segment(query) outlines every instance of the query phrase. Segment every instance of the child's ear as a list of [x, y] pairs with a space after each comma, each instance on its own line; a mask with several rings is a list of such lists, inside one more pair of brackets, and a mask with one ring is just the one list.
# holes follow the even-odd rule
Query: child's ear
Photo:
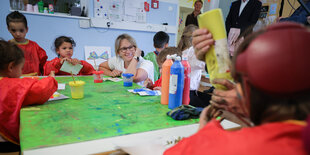
[[164, 47], [167, 48], [168, 47], [168, 43], [166, 43]]
[[59, 56], [60, 51], [59, 53], [59, 49], [56, 49], [56, 52]]
[[13, 72], [14, 68], [14, 62], [10, 62], [8, 65], [7, 70], [9, 74]]

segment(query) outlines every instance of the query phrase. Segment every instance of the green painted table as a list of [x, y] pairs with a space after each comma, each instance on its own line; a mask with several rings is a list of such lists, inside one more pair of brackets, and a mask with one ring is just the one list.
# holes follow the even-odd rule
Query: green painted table
[[[31, 106], [22, 108], [20, 116], [20, 122], [21, 126], [20, 137], [21, 148], [25, 155], [27, 151], [63, 145], [108, 138], [162, 129], [198, 123], [198, 119], [182, 121], [176, 121], [166, 115], [169, 110], [167, 105], [160, 105], [160, 96], [141, 96], [127, 92], [126, 90], [140, 87], [135, 84], [131, 87], [123, 87], [123, 82], [117, 82], [105, 81], [102, 83], [93, 83], [93, 76], [80, 76], [76, 78], [86, 82], [84, 95], [84, 99], [68, 99], [48, 102], [43, 105]], [[66, 83], [66, 89], [57, 91], [71, 98], [70, 87], [67, 83], [73, 79], [70, 77], [56, 77], [57, 83]]]

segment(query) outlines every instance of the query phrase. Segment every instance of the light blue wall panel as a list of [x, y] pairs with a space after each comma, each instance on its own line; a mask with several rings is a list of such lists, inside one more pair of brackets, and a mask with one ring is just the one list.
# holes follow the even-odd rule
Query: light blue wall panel
[[[110, 46], [112, 50], [112, 54], [114, 57], [114, 42], [118, 35], [123, 33], [127, 33], [135, 38], [139, 47], [147, 53], [154, 50], [152, 40], [155, 33], [154, 32], [136, 31], [120, 30], [114, 29], [94, 28], [90, 28], [84, 29], [79, 27], [79, 19], [45, 16], [35, 15], [29, 14], [25, 14], [28, 21], [29, 32], [26, 37], [31, 40], [36, 41], [40, 46], [46, 50], [49, 60], [53, 59], [56, 55], [52, 48], [53, 42], [55, 38], [61, 35], [71, 36], [75, 40], [77, 45], [74, 49], [74, 53], [73, 57], [84, 60], [84, 46]], [[171, 26], [176, 24], [177, 10], [177, 4], [168, 3], [164, 2], [160, 2], [160, 6], [159, 9], [154, 9], [150, 8], [150, 12], [147, 13], [147, 22], [154, 24], [168, 23]], [[6, 15], [10, 13], [9, 8], [9, 0], [0, 0], [0, 37], [6, 40], [12, 39], [12, 37], [7, 30], [5, 21]], [[169, 46], [175, 46], [175, 34], [169, 34], [170, 38]], [[93, 17], [93, 2], [94, 1], [90, 0], [89, 11], [91, 17]], [[170, 7], [172, 7], [172, 11], [167, 10]]]

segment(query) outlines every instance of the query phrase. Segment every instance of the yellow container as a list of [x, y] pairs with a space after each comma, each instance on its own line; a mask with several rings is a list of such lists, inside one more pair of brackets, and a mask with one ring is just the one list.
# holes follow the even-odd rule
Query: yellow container
[[80, 99], [84, 97], [84, 88], [85, 82], [83, 81], [71, 81], [70, 80], [69, 85], [71, 88], [71, 95], [73, 99]]
[[[221, 9], [215, 9], [208, 11], [198, 16], [198, 23], [200, 28], [204, 28], [208, 29], [211, 33], [215, 41], [215, 45], [211, 46], [210, 50], [207, 52], [206, 56], [205, 61], [207, 65], [209, 76], [210, 74], [210, 78], [211, 84], [214, 79], [219, 79], [217, 78], [232, 80], [234, 79], [231, 76], [230, 70], [231, 62], [227, 45], [227, 38], [224, 21]], [[220, 85], [215, 85], [213, 84], [215, 88], [220, 89], [225, 89], [225, 87]]]

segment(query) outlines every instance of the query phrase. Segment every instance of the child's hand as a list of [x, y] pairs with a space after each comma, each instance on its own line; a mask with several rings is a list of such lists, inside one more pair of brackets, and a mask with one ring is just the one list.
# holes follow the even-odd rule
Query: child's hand
[[[215, 118], [221, 115], [223, 112], [211, 105], [208, 106], [201, 112], [199, 122], [199, 128], [198, 130], [202, 129], [212, 118]], [[218, 121], [221, 121], [225, 118], [223, 117]]]
[[212, 36], [210, 32], [206, 29], [197, 29], [199, 30], [195, 30], [192, 35], [193, 39], [192, 38], [192, 43], [195, 49], [195, 53], [198, 60], [204, 61], [205, 59], [205, 55], [213, 44], [214, 44], [214, 41]]
[[117, 70], [113, 70], [111, 73], [112, 75], [110, 76], [114, 77], [121, 76], [122, 72], [122, 71]]
[[60, 63], [63, 64], [65, 60], [66, 61], [70, 62], [72, 60], [68, 58], [62, 58], [61, 60], [60, 58]]
[[147, 88], [151, 88], [150, 89], [153, 87], [153, 83], [151, 79], [147, 78], [144, 82], [143, 86]]
[[51, 71], [49, 75], [49, 77], [54, 77], [55, 79], [55, 71]]
[[139, 57], [140, 57], [142, 52], [141, 51], [139, 48], [136, 48], [136, 50], [134, 56]]
[[154, 87], [153, 90], [157, 90], [161, 91], [161, 87]]
[[72, 61], [70, 63], [73, 65], [81, 64], [81, 60], [80, 62], [79, 60], [75, 58], [70, 60]]

